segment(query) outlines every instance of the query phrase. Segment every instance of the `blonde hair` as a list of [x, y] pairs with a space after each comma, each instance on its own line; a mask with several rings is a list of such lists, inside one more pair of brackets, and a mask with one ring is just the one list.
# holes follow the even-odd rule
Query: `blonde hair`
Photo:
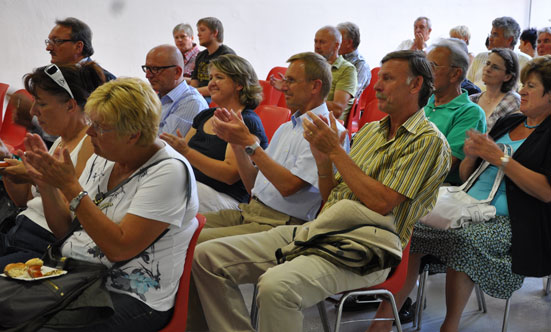
[[105, 123], [114, 127], [119, 136], [140, 133], [138, 141], [138, 146], [146, 146], [151, 144], [155, 141], [157, 134], [159, 125], [161, 110], [161, 104], [158, 97], [149, 84], [137, 78], [120, 78], [106, 83], [97, 88], [89, 97], [85, 107], [86, 114], [94, 113]]

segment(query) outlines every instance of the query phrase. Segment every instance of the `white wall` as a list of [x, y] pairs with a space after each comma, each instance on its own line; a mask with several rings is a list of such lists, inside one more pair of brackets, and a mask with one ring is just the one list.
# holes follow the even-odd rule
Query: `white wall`
[[[94, 32], [93, 44], [95, 49], [94, 59], [117, 76], [134, 76], [145, 78], [140, 68], [144, 61], [146, 52], [153, 46], [163, 43], [172, 43], [171, 30], [179, 22], [189, 22], [194, 26], [198, 19], [205, 16], [217, 16], [225, 25], [225, 43], [252, 63], [262, 80], [272, 66], [285, 65], [285, 60], [292, 54], [313, 49], [313, 37], [316, 30], [326, 24], [336, 24], [343, 21], [352, 21], [360, 25], [362, 36], [360, 50], [372, 67], [378, 66], [381, 58], [396, 47], [402, 40], [413, 37], [412, 28], [414, 18], [421, 15], [429, 16], [433, 23], [432, 41], [439, 37], [446, 37], [450, 28], [460, 24], [468, 25], [472, 31], [471, 50], [476, 53], [484, 49], [484, 41], [491, 28], [491, 19], [500, 16], [513, 16], [523, 28], [528, 26], [530, 0], [504, 0], [498, 1], [476, 0], [447, 1], [437, 0], [411, 1], [350, 0], [345, 2], [322, 0], [240, 0], [231, 2], [218, 0], [0, 0], [0, 46], [0, 82], [5, 82], [17, 88], [22, 86], [21, 77], [34, 68], [49, 63], [49, 54], [45, 51], [44, 40], [53, 26], [56, 18], [74, 16], [88, 23]], [[545, 11], [551, 15], [551, 0], [531, 0], [538, 5], [538, 13]]]

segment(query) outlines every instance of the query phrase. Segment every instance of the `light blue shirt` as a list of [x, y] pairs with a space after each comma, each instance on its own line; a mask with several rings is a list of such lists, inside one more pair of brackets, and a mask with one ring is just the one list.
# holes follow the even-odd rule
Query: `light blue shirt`
[[[251, 194], [270, 207], [285, 214], [307, 221], [313, 220], [319, 210], [321, 203], [321, 195], [318, 188], [318, 178], [315, 160], [311, 152], [309, 143], [303, 137], [302, 119], [306, 116], [310, 119], [306, 114], [302, 115], [298, 111], [291, 117], [291, 121], [287, 122], [280, 126], [274, 134], [266, 152], [272, 159], [289, 170], [294, 175], [309, 183], [291, 196], [283, 197], [273, 184], [259, 171]], [[322, 115], [329, 119], [329, 112], [325, 103], [311, 110], [315, 115]], [[349, 153], [349, 145], [348, 134], [342, 147]], [[346, 129], [337, 121], [339, 133]]]
[[179, 129], [182, 135], [185, 136], [191, 127], [195, 116], [200, 112], [208, 108], [208, 105], [202, 95], [194, 88], [190, 86], [183, 80], [180, 84], [164, 96], [160, 98], [162, 105], [162, 111], [158, 134], [160, 134], [164, 132], [176, 135], [176, 130]]
[[[468, 191], [469, 195], [479, 200], [486, 199], [488, 196], [493, 184], [498, 171], [498, 167], [491, 165], [489, 165], [484, 172], [480, 175], [478, 179]], [[509, 216], [506, 193], [506, 187], [505, 178], [501, 182], [497, 192], [490, 204], [496, 207], [496, 215], [501, 216]], [[510, 145], [515, 152], [526, 139], [512, 141], [508, 132], [507, 134], [499, 138], [496, 142]]]

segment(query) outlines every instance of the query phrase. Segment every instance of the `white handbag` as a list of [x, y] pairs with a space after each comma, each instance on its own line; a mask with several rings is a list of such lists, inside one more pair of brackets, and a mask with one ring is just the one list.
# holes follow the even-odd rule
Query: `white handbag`
[[[489, 204], [494, 198], [497, 191], [504, 176], [503, 169], [499, 169], [488, 197], [479, 201], [466, 193], [483, 172], [491, 164], [484, 160], [480, 165], [461, 186], [444, 186], [440, 187], [436, 204], [431, 212], [418, 220], [422, 223], [438, 229], [461, 228], [473, 223], [478, 223], [487, 221], [495, 217], [496, 213], [496, 207]], [[499, 146], [506, 155], [511, 156], [512, 152], [511, 146], [499, 143]]]

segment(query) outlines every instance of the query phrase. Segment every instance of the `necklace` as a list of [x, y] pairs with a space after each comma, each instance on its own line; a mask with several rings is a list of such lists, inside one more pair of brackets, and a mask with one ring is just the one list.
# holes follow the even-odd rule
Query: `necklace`
[[531, 126], [527, 124], [527, 117], [524, 122], [524, 126], [529, 129], [533, 129], [538, 127], [539, 125], [540, 124], [533, 126]]

